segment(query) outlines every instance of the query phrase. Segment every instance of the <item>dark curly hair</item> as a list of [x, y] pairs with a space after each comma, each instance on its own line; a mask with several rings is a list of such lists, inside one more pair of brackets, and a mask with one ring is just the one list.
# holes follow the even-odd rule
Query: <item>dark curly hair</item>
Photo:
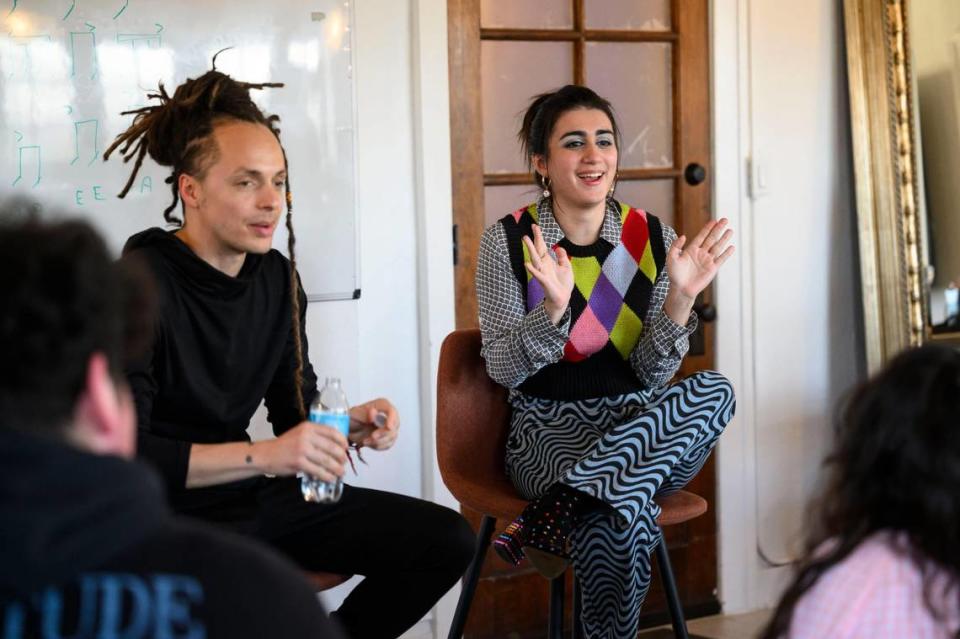
[[[533, 98], [524, 115], [518, 137], [528, 168], [532, 169], [533, 155], [540, 155], [545, 158], [549, 157], [549, 140], [558, 119], [566, 112], [578, 109], [596, 109], [602, 111], [609, 118], [613, 128], [616, 147], [621, 148], [620, 132], [612, 105], [588, 87], [577, 85], [566, 85], [556, 90], [538, 95]], [[537, 178], [541, 186], [546, 186], [544, 179], [537, 173]]]
[[[238, 81], [216, 69], [216, 54], [211, 70], [196, 78], [186, 79], [170, 96], [160, 82], [157, 93], [148, 94], [148, 98], [158, 100], [157, 104], [125, 112], [121, 115], [135, 114], [133, 122], [127, 130], [121, 133], [103, 154], [106, 161], [117, 148], [126, 161], [136, 158], [133, 170], [119, 197], [124, 197], [130, 189], [146, 154], [161, 166], [172, 167], [166, 182], [171, 185], [172, 202], [164, 212], [165, 221], [172, 224], [183, 224], [172, 214], [179, 200], [178, 181], [182, 173], [202, 180], [209, 167], [217, 161], [219, 152], [213, 134], [215, 126], [224, 122], [239, 121], [261, 124], [273, 133], [281, 147], [285, 170], [288, 166], [286, 151], [280, 142], [279, 115], [265, 115], [250, 97], [250, 90], [285, 86], [281, 83], [250, 83]], [[293, 203], [288, 169], [285, 181], [286, 203], [286, 226], [288, 233], [288, 254], [290, 262], [290, 290], [293, 334], [296, 360], [295, 389], [297, 409], [302, 420], [306, 414], [302, 393], [303, 349], [300, 328], [301, 302], [295, 250], [296, 239], [292, 222]]]
[[960, 352], [952, 348], [930, 345], [902, 352], [876, 377], [855, 389], [849, 397], [839, 419], [833, 451], [827, 458], [828, 479], [819, 498], [812, 503], [814, 529], [809, 532], [804, 555], [794, 580], [786, 590], [771, 621], [761, 636], [765, 639], [786, 638], [797, 603], [831, 567], [843, 561], [861, 543], [877, 531], [901, 532], [906, 543], [899, 549], [908, 555], [924, 576], [925, 603], [935, 618], [942, 619], [942, 611], [933, 605], [932, 576], [940, 568], [950, 576], [949, 586], [960, 609], [960, 410]]
[[39, 222], [37, 204], [23, 201], [10, 201], [0, 204], [0, 382], [0, 426], [40, 433], [59, 433], [67, 425], [84, 386], [89, 358], [95, 353], [105, 354], [112, 377], [119, 383], [124, 379], [124, 365], [141, 352], [152, 332], [153, 289], [144, 269], [134, 261], [114, 262], [100, 236], [85, 222], [71, 220], [52, 223]]

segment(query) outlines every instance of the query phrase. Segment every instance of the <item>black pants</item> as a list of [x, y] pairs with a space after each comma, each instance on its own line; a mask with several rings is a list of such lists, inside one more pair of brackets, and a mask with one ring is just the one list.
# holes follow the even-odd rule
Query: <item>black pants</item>
[[[187, 514], [207, 519], [261, 539], [289, 557], [306, 570], [365, 576], [333, 615], [352, 639], [396, 638], [416, 623], [461, 576], [472, 557], [475, 541], [474, 532], [459, 513], [426, 501], [392, 493], [346, 486], [340, 501], [335, 504], [314, 504], [303, 501], [297, 479], [292, 477], [242, 482], [232, 506], [223, 502], [203, 508], [178, 509]], [[252, 493], [256, 495], [256, 509], [245, 508]], [[242, 492], [249, 499], [239, 499]]]

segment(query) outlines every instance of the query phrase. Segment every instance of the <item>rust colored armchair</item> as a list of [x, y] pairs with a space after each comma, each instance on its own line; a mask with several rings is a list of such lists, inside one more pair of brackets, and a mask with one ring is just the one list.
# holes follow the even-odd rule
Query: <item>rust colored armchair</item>
[[[444, 483], [460, 503], [483, 514], [474, 557], [464, 576], [462, 590], [448, 638], [453, 639], [461, 637], [497, 519], [513, 520], [528, 503], [518, 496], [505, 472], [504, 457], [510, 419], [507, 391], [490, 379], [480, 354], [481, 341], [479, 329], [465, 329], [452, 332], [442, 343], [438, 373], [437, 448], [439, 467]], [[662, 511], [657, 523], [662, 527], [686, 522], [707, 512], [707, 501], [684, 490], [656, 499]], [[686, 625], [665, 544], [660, 543], [656, 551], [676, 638], [687, 639]], [[548, 637], [558, 639], [563, 636], [564, 576], [551, 580]], [[581, 637], [577, 581], [574, 579], [574, 637]]]

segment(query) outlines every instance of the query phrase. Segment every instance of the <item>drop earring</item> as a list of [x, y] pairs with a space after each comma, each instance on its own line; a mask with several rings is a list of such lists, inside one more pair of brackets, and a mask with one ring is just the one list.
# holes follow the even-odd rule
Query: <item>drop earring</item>
[[549, 190], [550, 182], [549, 178], [541, 175], [540, 177], [540, 181], [543, 189], [542, 194], [543, 198], [549, 198], [551, 195], [551, 191]]

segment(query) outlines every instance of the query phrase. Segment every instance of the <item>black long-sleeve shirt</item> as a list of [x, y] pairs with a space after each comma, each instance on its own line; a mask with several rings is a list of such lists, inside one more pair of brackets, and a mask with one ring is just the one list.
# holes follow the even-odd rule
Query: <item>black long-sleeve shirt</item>
[[[183, 499], [191, 443], [222, 443], [250, 440], [246, 429], [261, 400], [265, 402], [274, 432], [279, 435], [300, 421], [295, 398], [295, 347], [291, 329], [290, 272], [288, 259], [274, 249], [263, 255], [248, 254], [238, 275], [232, 278], [206, 263], [171, 232], [151, 228], [130, 238], [124, 250], [125, 259], [144, 259], [155, 278], [159, 300], [159, 309], [152, 346], [142, 359], [128, 369], [128, 377], [136, 402], [138, 421], [138, 455], [154, 464], [164, 477], [174, 506]], [[316, 377], [309, 362], [307, 339], [304, 328], [306, 299], [301, 288], [299, 327], [302, 341], [304, 364], [302, 383], [304, 402], [308, 404], [316, 392]], [[197, 493], [192, 497], [216, 501], [217, 487]]]

